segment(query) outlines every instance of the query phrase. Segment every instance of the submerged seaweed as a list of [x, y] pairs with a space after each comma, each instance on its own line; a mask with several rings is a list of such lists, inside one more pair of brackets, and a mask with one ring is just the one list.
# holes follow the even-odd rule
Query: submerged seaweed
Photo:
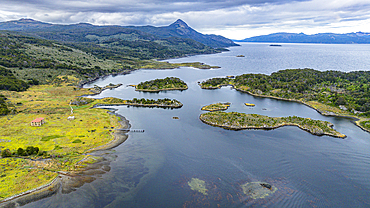
[[265, 182], [250, 182], [242, 185], [241, 184], [242, 191], [243, 189], [244, 194], [248, 195], [249, 197], [253, 199], [257, 199], [264, 198], [275, 192], [277, 189], [276, 187], [269, 184]]

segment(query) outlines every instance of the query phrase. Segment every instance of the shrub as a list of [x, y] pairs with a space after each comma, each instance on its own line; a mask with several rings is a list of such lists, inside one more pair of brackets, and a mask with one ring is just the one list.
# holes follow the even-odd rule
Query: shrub
[[9, 149], [4, 149], [6, 150], [1, 151], [1, 154], [2, 158], [11, 157], [12, 155]]

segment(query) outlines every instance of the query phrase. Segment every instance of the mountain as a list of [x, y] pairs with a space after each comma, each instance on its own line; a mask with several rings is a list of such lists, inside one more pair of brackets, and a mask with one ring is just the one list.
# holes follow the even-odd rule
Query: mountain
[[22, 19], [18, 20], [5, 22], [1, 22], [0, 25], [0, 30], [12, 30], [17, 31], [28, 30], [44, 28], [52, 27], [53, 25], [48, 23], [44, 23], [39, 21], [36, 21], [32, 19]]
[[310, 35], [307, 35], [303, 33], [275, 33], [267, 35], [257, 36], [241, 40], [238, 42], [263, 42], [286, 43], [312, 43], [335, 44], [370, 44], [370, 33], [358, 32], [354, 33], [339, 34], [333, 33], [322, 33]]
[[231, 40], [217, 35], [204, 35], [194, 30], [181, 20], [178, 20], [169, 26], [163, 27], [146, 26], [142, 27], [131, 26], [127, 27], [114, 25], [108, 26], [100, 26], [84, 23], [65, 25], [44, 23], [30, 19], [21, 19], [16, 21], [0, 22], [0, 30], [18, 31], [51, 40], [74, 42], [95, 42], [114, 38], [119, 40], [132, 41], [140, 40], [153, 41], [169, 38], [191, 39], [210, 47], [215, 48], [234, 46], [238, 45]]
[[136, 26], [126, 27], [129, 28], [134, 29], [149, 33], [163, 38], [172, 37], [189, 38], [204, 44], [215, 48], [220, 47], [238, 46], [233, 41], [222, 36], [216, 35], [205, 35], [198, 32], [188, 26], [185, 22], [179, 19], [177, 21], [168, 26], [161, 27], [147, 26]]
[[0, 22], [0, 31], [27, 36], [39, 39], [44, 39], [58, 42], [96, 56], [102, 59], [111, 59], [118, 60], [126, 57], [135, 58], [142, 60], [157, 59], [166, 59], [182, 57], [190, 55], [219, 53], [228, 50], [222, 47], [235, 46], [234, 42], [221, 36], [211, 35], [204, 35], [195, 31], [184, 22], [179, 20], [169, 26], [159, 28], [148, 26], [149, 30], [138, 27], [125, 27], [116, 25], [104, 26], [99, 26], [86, 23], [82, 23], [66, 25], [46, 23], [29, 19], [21, 19], [16, 21]]

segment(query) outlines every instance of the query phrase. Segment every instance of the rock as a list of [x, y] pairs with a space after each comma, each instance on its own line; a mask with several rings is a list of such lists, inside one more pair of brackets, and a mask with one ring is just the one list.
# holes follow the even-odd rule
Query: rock
[[339, 105], [339, 108], [342, 110], [347, 111], [349, 109], [347, 108], [343, 105]]
[[261, 183], [259, 184], [263, 187], [271, 190], [272, 188], [272, 186], [270, 184], [266, 183]]

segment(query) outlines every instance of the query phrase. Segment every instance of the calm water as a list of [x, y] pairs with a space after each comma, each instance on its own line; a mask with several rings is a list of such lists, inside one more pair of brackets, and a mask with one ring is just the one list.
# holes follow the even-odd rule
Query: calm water
[[[87, 183], [73, 192], [66, 194], [61, 192], [50, 197], [27, 205], [24, 207], [218, 207], [243, 207], [247, 206], [264, 207], [370, 207], [370, 134], [359, 129], [347, 119], [322, 116], [315, 111], [303, 105], [295, 103], [263, 98], [257, 98], [225, 87], [218, 90], [202, 90], [196, 83], [211, 77], [249, 73], [262, 73], [269, 74], [280, 69], [309, 67], [320, 70], [334, 69], [343, 71], [360, 70], [370, 70], [370, 45], [331, 45], [285, 44], [281, 47], [270, 47], [266, 44], [244, 44], [240, 47], [230, 48], [230, 52], [219, 54], [181, 58], [169, 62], [183, 62], [198, 61], [223, 67], [215, 70], [201, 70], [190, 68], [185, 68], [170, 70], [140, 70], [124, 76], [108, 77], [92, 83], [101, 86], [111, 83], [124, 83], [122, 87], [112, 90], [105, 91], [95, 98], [112, 96], [125, 99], [140, 98], [168, 98], [180, 100], [184, 105], [181, 109], [138, 108], [121, 106], [115, 108], [130, 121], [133, 129], [145, 129], [145, 133], [130, 133], [127, 141], [115, 149], [98, 153], [107, 156], [111, 169], [107, 173], [97, 176], [93, 182]], [[334, 128], [348, 136], [345, 140], [326, 136], [316, 137], [296, 127], [285, 127], [270, 131], [254, 130], [232, 131], [206, 125], [199, 120], [202, 106], [217, 102], [232, 102], [228, 111], [255, 113], [271, 116], [285, 116], [294, 115], [330, 121], [334, 124]], [[167, 77], [176, 76], [187, 82], [189, 89], [184, 91], [153, 93], [136, 92], [129, 84], [136, 84], [141, 81]], [[257, 181], [267, 182], [278, 188], [276, 192], [262, 199], [253, 199], [243, 193], [240, 184]], [[187, 183], [193, 178], [198, 178], [205, 181], [208, 195], [191, 190]], [[245, 101], [256, 104], [254, 108], [244, 106]], [[245, 58], [236, 58], [240, 54], [244, 54]], [[173, 120], [172, 116], [178, 116], [180, 120]]]

